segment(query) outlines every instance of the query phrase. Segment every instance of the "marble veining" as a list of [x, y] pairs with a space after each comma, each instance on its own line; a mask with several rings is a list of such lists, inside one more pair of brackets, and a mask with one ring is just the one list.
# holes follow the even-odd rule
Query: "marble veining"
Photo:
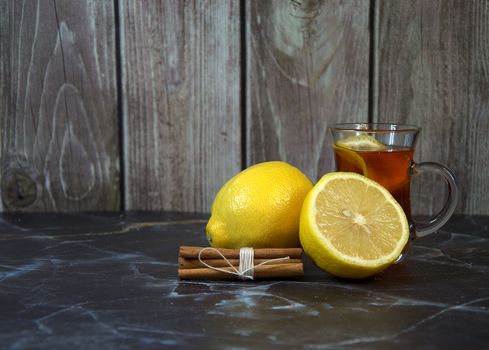
[[155, 348], [210, 349], [411, 349], [485, 349], [489, 341], [489, 217], [456, 217], [438, 233], [413, 242], [405, 261], [372, 278], [360, 282], [335, 278], [319, 270], [305, 257], [305, 277], [297, 280], [275, 280], [255, 282], [203, 281], [179, 281], [177, 277], [177, 258], [179, 245], [205, 245], [205, 225], [207, 216], [176, 213], [152, 213], [100, 214], [89, 213], [57, 215], [28, 214], [4, 216], [0, 221], [0, 349], [64, 349], [68, 348], [111, 349]]

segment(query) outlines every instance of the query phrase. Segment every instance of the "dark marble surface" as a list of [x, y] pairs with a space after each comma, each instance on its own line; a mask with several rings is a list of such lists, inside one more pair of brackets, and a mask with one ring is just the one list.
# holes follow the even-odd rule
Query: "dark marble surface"
[[282, 348], [299, 349], [489, 349], [489, 217], [455, 217], [441, 232], [414, 242], [405, 261], [370, 279], [356, 282], [337, 279], [322, 272], [306, 261], [305, 278], [295, 281], [228, 282], [180, 282], [177, 278], [178, 245], [204, 245], [206, 216], [174, 213], [126, 214], [13, 215], [0, 218], [0, 349], [97, 349], [156, 348], [269, 349]]

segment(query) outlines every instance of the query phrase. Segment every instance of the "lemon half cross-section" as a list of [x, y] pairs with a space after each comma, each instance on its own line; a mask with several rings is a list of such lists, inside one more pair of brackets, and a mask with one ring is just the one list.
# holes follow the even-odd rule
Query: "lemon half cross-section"
[[323, 176], [306, 197], [301, 211], [300, 228], [300, 239], [304, 250], [319, 268], [336, 276], [347, 278], [364, 278], [375, 274], [385, 269], [397, 259], [409, 238], [409, 227], [407, 219], [402, 208], [385, 188], [376, 182], [358, 174], [343, 172], [335, 172]]

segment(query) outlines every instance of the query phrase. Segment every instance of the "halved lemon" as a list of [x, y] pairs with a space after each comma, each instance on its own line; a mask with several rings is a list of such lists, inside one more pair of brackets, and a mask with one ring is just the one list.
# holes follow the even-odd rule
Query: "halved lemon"
[[400, 255], [409, 238], [409, 225], [403, 209], [386, 189], [376, 182], [359, 174], [343, 172], [334, 172], [323, 176], [306, 197], [301, 211], [300, 228], [300, 240], [305, 253], [323, 270], [337, 276], [347, 278], [363, 278], [376, 274], [391, 265]]
[[335, 144], [341, 147], [348, 148], [353, 150], [364, 151], [382, 151], [387, 149], [387, 146], [380, 142], [372, 136], [368, 135], [355, 135], [346, 138], [342, 140], [338, 140]]

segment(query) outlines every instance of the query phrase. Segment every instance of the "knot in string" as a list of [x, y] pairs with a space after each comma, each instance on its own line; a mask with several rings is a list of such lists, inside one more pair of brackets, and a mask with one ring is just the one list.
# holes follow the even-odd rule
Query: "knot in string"
[[[254, 265], [254, 249], [248, 247], [240, 248], [239, 255], [239, 264], [238, 268], [232, 265], [230, 261], [217, 249], [212, 247], [207, 247], [200, 250], [198, 255], [198, 259], [200, 263], [209, 268], [213, 270], [235, 275], [239, 278], [243, 280], [254, 280], [254, 268], [273, 262], [291, 259], [289, 256], [281, 258], [275, 258], [267, 260], [259, 264]], [[212, 266], [203, 261], [201, 257], [202, 253], [206, 250], [213, 250], [219, 254], [222, 258], [228, 264], [232, 271]]]

